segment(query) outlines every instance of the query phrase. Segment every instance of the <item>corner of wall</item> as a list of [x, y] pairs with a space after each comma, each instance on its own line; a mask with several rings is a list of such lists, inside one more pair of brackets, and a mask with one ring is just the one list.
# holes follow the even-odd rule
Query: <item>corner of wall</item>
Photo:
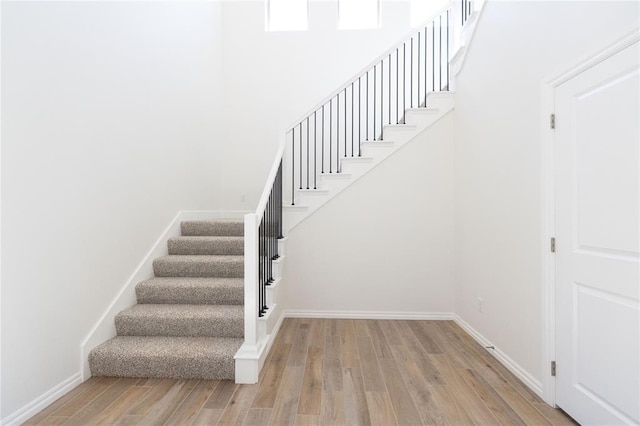
[[509, 357], [509, 356], [494, 345], [480, 333], [476, 330], [457, 314], [454, 314], [454, 321], [478, 343], [484, 347], [493, 356], [512, 373], [541, 398], [543, 397], [543, 387], [541, 382], [534, 377], [516, 362]]

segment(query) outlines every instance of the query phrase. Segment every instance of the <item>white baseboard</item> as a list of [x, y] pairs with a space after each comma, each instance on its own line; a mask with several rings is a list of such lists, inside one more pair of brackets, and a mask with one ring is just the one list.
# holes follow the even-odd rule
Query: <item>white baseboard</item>
[[0, 421], [0, 425], [7, 426], [12, 426], [21, 424], [30, 418], [70, 391], [74, 388], [82, 383], [81, 373], [79, 372], [65, 380], [23, 407]]
[[153, 260], [158, 257], [168, 255], [167, 240], [172, 237], [181, 236], [180, 222], [190, 220], [210, 220], [224, 218], [242, 219], [247, 211], [229, 211], [220, 210], [216, 211], [179, 211], [160, 237], [156, 241], [133, 273], [115, 297], [81, 344], [80, 353], [80, 362], [83, 382], [91, 376], [88, 361], [88, 356], [91, 350], [116, 335], [114, 320], [116, 314], [136, 303], [135, 286], [140, 282], [153, 277]]
[[285, 310], [283, 316], [291, 318], [316, 318], [339, 319], [372, 319], [405, 320], [454, 320], [454, 314], [446, 312], [398, 312], [376, 311], [324, 311], [302, 310]]
[[543, 394], [542, 383], [536, 379], [516, 362], [494, 345], [480, 333], [472, 327], [456, 314], [455, 314], [453, 319], [458, 325], [483, 347], [494, 346], [495, 348], [487, 351], [493, 356], [506, 368], [523, 382], [528, 387], [535, 393], [542, 398]]

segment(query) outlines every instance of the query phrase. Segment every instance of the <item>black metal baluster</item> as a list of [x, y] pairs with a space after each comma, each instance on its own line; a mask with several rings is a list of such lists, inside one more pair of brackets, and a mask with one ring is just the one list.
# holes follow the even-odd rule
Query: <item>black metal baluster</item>
[[439, 64], [439, 91], [443, 90], [442, 89], [442, 15], [440, 15], [439, 18], [439, 59], [440, 57]]
[[307, 121], [306, 125], [307, 131], [307, 138], [306, 142], [307, 146], [306, 159], [307, 159], [306, 172], [307, 182], [306, 189], [309, 189], [309, 117], [307, 117], [306, 121]]
[[258, 290], [257, 288], [258, 294], [258, 316], [261, 317], [263, 316], [262, 307], [262, 291], [261, 286], [262, 288], [262, 267], [261, 263], [262, 261], [262, 257], [260, 240], [261, 232], [261, 223], [258, 230]]
[[418, 32], [418, 47], [417, 45], [418, 52], [417, 63], [418, 67], [417, 72], [417, 89], [418, 109], [420, 106], [420, 101], [419, 103], [420, 97], [420, 67], [421, 59], [420, 55], [421, 51], [421, 35], [419, 31]]
[[351, 140], [351, 156], [354, 157], [354, 83], [356, 82], [352, 82], [351, 87]]
[[283, 212], [282, 205], [282, 194], [283, 172], [283, 166], [282, 159], [279, 166], [278, 177], [279, 181], [278, 186], [278, 204], [277, 202], [278, 210], [278, 216], [279, 228], [278, 237], [283, 239], [283, 225], [282, 210]]
[[447, 86], [447, 91], [450, 91], [450, 75], [449, 52], [449, 43], [450, 23], [450, 19], [449, 10], [447, 10], [446, 13], [446, 21], [447, 25], [446, 36], [446, 68]]
[[292, 134], [292, 205], [295, 205], [295, 128], [292, 128], [291, 132]]
[[274, 255], [275, 257], [274, 238], [275, 233], [274, 230], [274, 199], [273, 201], [274, 193], [274, 189], [273, 186], [270, 195], [268, 204], [269, 208], [269, 246], [269, 250], [268, 254], [270, 273], [270, 285], [275, 281], [273, 263]]
[[377, 80], [377, 65], [375, 65], [374, 68], [374, 84], [373, 97], [374, 95], [373, 104], [373, 139], [375, 142], [376, 138], [376, 102]]
[[[263, 311], [267, 311], [266, 300], [266, 286], [268, 279], [268, 265], [266, 255], [266, 234], [267, 232], [265, 223], [263, 225], [262, 239], [263, 255], [263, 284], [262, 288], [263, 294], [262, 298], [263, 304]], [[263, 220], [264, 222], [264, 215]]]
[[337, 138], [336, 139], [336, 173], [340, 173], [339, 147], [340, 127], [340, 104], [339, 100], [340, 100], [339, 92], [336, 97], [337, 110], [336, 119], [337, 119], [336, 134]]
[[322, 129], [321, 150], [321, 173], [324, 174], [324, 161], [325, 151], [324, 147], [325, 135], [325, 105], [323, 105], [322, 108]]
[[259, 265], [260, 265], [259, 288], [260, 309], [263, 315], [264, 313], [264, 299], [263, 301], [264, 293], [264, 246], [263, 248], [264, 238], [263, 239], [264, 229], [262, 221], [259, 228], [259, 260], [260, 258]]
[[332, 120], [333, 116], [332, 111], [333, 98], [330, 101], [330, 123], [329, 134], [330, 138], [329, 143], [329, 173], [332, 173], [332, 137], [333, 133]]
[[344, 157], [347, 157], [347, 90], [345, 86], [344, 93]]
[[262, 306], [261, 295], [262, 294], [261, 289], [262, 278], [261, 275], [261, 264], [260, 241], [260, 227], [259, 225], [258, 234], [258, 281], [257, 285], [258, 301], [258, 316], [261, 317], [263, 316], [262, 310]]
[[358, 138], [359, 156], [361, 156], [361, 77], [359, 77], [358, 82], [358, 94], [359, 92], [358, 101]]
[[399, 124], [399, 48], [396, 48], [396, 124]]
[[[265, 255], [267, 271], [267, 278], [266, 285], [270, 285], [273, 281], [272, 267], [271, 258], [271, 238], [270, 234], [271, 218], [270, 212], [271, 204], [270, 206], [270, 199], [267, 203], [266, 208], [264, 214], [265, 220]], [[266, 299], [265, 297], [265, 306], [267, 306]]]
[[381, 85], [381, 93], [380, 100], [381, 98], [380, 112], [381, 116], [380, 120], [381, 130], [380, 139], [378, 140], [383, 140], [383, 127], [384, 123], [383, 119], [384, 99], [383, 101], [384, 93], [384, 60], [381, 60], [380, 64], [381, 72], [381, 79], [380, 77]]
[[407, 42], [403, 43], [403, 115], [404, 115], [406, 108], [407, 104], [406, 103], [406, 43]]
[[365, 140], [369, 141], [369, 71], [367, 71], [367, 79], [366, 83], [367, 91], [365, 92], [366, 98], [367, 96], [366, 101], [364, 105], [365, 111], [365, 112], [364, 116], [366, 120], [365, 135]]
[[317, 176], [317, 111], [318, 110], [314, 111], [314, 163], [314, 189], [317, 189], [317, 182], [316, 184]]
[[260, 309], [261, 316], [264, 315], [264, 307], [263, 309], [264, 304], [262, 301], [262, 287], [264, 284], [264, 255], [262, 247], [262, 220], [260, 220], [260, 227], [258, 227], [258, 264], [260, 271], [258, 274], [258, 294]]
[[424, 107], [427, 108], [428, 81], [427, 77], [428, 75], [428, 36], [427, 27], [425, 27], [424, 30], [425, 35], [424, 48], [424, 58], [425, 62], [424, 67], [424, 82], [425, 92], [424, 103]]
[[275, 214], [275, 189], [276, 188], [272, 187], [272, 191], [270, 197], [270, 237], [269, 235], [271, 249], [270, 252], [270, 263], [272, 283], [275, 281], [273, 262], [273, 260], [277, 258], [277, 249], [276, 245], [277, 243], [275, 238], [276, 232], [275, 225], [276, 227]]
[[391, 100], [392, 96], [391, 85], [391, 53], [389, 53], [388, 60], [388, 123], [390, 126], [391, 122]]
[[300, 122], [299, 125], [299, 165], [300, 163], [299, 170], [299, 182], [300, 184], [299, 189], [303, 189], [303, 180], [302, 175], [303, 177], [302, 158], [302, 122]]
[[410, 105], [412, 109], [413, 107], [413, 67], [414, 69], [413, 62], [414, 51], [413, 42], [413, 37], [411, 38], [410, 49]]
[[435, 21], [432, 21], [431, 26], [432, 24], [432, 91], [436, 92], [435, 91]]

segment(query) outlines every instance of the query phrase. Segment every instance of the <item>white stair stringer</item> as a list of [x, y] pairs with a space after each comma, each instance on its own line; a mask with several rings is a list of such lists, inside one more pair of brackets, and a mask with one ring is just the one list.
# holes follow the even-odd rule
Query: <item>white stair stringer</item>
[[286, 256], [286, 249], [287, 237], [278, 239], [278, 258], [271, 261], [273, 281], [266, 286], [266, 304], [268, 308], [262, 317], [257, 317], [257, 345], [249, 345], [245, 342], [236, 353], [234, 357], [235, 363], [235, 382], [243, 384], [253, 384], [258, 382], [260, 372], [265, 362], [270, 349], [274, 342], [283, 318], [282, 313], [282, 304], [278, 304], [278, 293], [281, 286]]
[[341, 158], [340, 163], [339, 173], [318, 173], [315, 182], [315, 188], [295, 190], [295, 205], [285, 201], [283, 208], [283, 220], [285, 228], [288, 232], [354, 182], [363, 176], [453, 109], [455, 105], [455, 94], [451, 92], [435, 92], [429, 94], [427, 101], [428, 108], [413, 108], [405, 111], [405, 124], [394, 124], [384, 126], [382, 140], [361, 142], [361, 151], [359, 156]]

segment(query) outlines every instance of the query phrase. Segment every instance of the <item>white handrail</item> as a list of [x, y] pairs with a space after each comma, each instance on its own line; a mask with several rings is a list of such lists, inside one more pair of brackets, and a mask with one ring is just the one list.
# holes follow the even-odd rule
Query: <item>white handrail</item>
[[270, 193], [274, 183], [280, 164], [282, 160], [286, 144], [286, 140], [282, 140], [280, 144], [273, 163], [271, 169], [269, 173], [259, 201], [256, 209], [255, 213], [258, 217], [258, 226], [259, 224], [268, 202]]

